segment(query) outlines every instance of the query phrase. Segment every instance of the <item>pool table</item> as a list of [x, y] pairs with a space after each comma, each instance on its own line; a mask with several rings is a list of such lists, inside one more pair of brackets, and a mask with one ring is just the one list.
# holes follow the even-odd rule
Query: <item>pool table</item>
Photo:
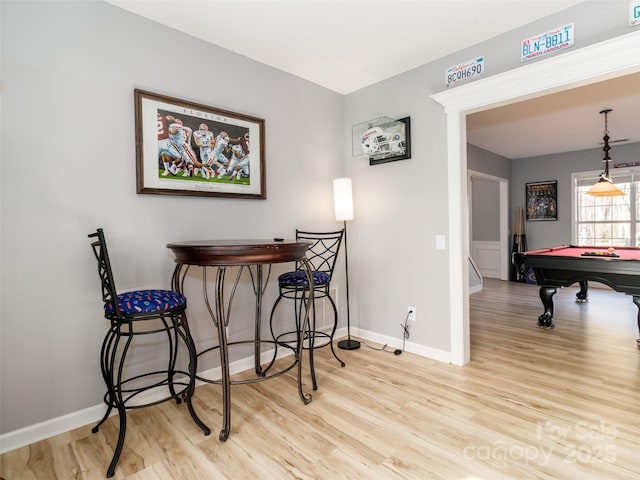
[[553, 299], [558, 287], [565, 287], [579, 282], [580, 288], [575, 300], [579, 302], [588, 301], [588, 280], [604, 283], [615, 290], [633, 296], [633, 302], [638, 308], [638, 326], [640, 330], [640, 248], [630, 247], [615, 247], [611, 253], [607, 247], [597, 247], [564, 245], [545, 249], [514, 253], [514, 261], [516, 266], [533, 269], [537, 283], [540, 287], [540, 295], [544, 308], [544, 313], [538, 317], [538, 326], [545, 328], [553, 328]]

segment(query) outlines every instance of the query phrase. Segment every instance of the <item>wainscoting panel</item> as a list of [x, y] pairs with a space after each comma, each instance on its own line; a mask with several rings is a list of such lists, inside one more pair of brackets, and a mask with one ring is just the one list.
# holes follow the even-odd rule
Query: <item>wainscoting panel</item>
[[483, 277], [496, 278], [500, 279], [500, 245], [499, 241], [472, 241], [471, 246], [471, 255], [475, 263]]

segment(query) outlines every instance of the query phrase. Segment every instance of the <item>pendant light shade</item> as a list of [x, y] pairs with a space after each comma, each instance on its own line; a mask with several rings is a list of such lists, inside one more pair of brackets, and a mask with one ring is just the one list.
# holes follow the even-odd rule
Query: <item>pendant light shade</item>
[[600, 113], [605, 115], [604, 146], [603, 150], [605, 153], [603, 160], [604, 168], [597, 183], [595, 183], [587, 193], [594, 196], [622, 196], [626, 194], [616, 186], [610, 178], [609, 169], [609, 163], [611, 159], [609, 155], [610, 148], [609, 141], [607, 116], [611, 109], [607, 109], [600, 112]]
[[593, 185], [587, 193], [594, 196], [622, 196], [626, 194], [621, 190], [613, 183], [611, 179], [607, 178], [605, 179], [602, 174], [599, 181]]

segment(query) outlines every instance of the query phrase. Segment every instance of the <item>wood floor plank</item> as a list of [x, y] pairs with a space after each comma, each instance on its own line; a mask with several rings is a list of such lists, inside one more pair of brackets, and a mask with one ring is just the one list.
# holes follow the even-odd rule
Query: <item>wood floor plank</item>
[[[127, 437], [115, 478], [131, 480], [186, 479], [323, 479], [448, 480], [477, 479], [637, 479], [640, 471], [640, 352], [637, 346], [636, 308], [630, 297], [604, 289], [591, 289], [588, 304], [575, 303], [575, 289], [562, 289], [555, 295], [555, 330], [541, 330], [535, 325], [542, 307], [536, 286], [486, 279], [484, 290], [470, 296], [471, 328], [471, 363], [464, 367], [444, 364], [404, 352], [398, 356], [362, 346], [359, 350], [339, 352], [348, 365], [342, 369], [326, 347], [315, 352], [319, 389], [308, 406], [298, 398], [293, 371], [263, 383], [232, 386], [232, 431], [226, 443], [217, 439], [222, 423], [220, 386], [208, 384], [197, 387], [194, 407], [213, 433], [205, 437], [189, 416], [186, 405], [169, 402], [149, 408], [129, 412]], [[5, 480], [103, 479], [118, 435], [118, 416], [110, 418], [95, 435], [91, 433], [91, 425], [0, 455], [0, 477]], [[305, 389], [310, 392], [310, 380], [305, 377]]]

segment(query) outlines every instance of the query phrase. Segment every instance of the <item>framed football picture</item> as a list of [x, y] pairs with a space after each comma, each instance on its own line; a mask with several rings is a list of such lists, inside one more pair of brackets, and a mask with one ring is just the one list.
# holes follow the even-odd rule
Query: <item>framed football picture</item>
[[183, 195], [261, 199], [266, 199], [265, 144], [264, 119], [136, 89], [134, 93], [135, 110], [136, 164], [137, 194]]

